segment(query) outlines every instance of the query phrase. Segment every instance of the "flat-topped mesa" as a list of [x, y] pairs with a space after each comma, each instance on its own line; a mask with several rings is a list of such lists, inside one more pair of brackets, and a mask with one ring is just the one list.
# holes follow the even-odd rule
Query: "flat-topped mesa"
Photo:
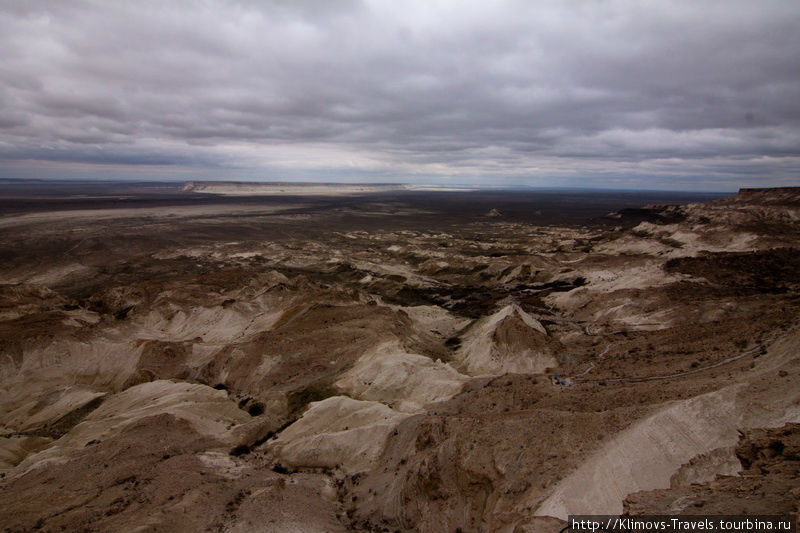
[[303, 183], [295, 182], [246, 182], [224, 181], [189, 181], [184, 184], [182, 191], [186, 192], [212, 194], [230, 196], [264, 195], [273, 196], [334, 196], [367, 194], [408, 190], [409, 186], [402, 184], [380, 183], [330, 183], [308, 182]]
[[743, 247], [726, 251], [739, 251], [743, 249], [766, 248], [786, 245], [786, 238], [796, 233], [800, 220], [800, 187], [779, 187], [775, 188], [742, 188], [737, 194], [704, 203], [692, 203], [676, 207], [674, 211], [686, 224], [681, 228], [674, 226], [674, 230], [696, 232], [699, 223], [706, 234], [702, 239], [706, 241], [717, 241], [717, 248], [728, 242], [737, 241], [730, 232], [736, 233], [739, 238], [748, 241], [755, 241], [758, 235], [758, 242], [749, 242]]
[[712, 203], [724, 205], [735, 205], [740, 204], [763, 205], [800, 206], [800, 187], [777, 187], [775, 188], [741, 188], [736, 195], [718, 200]]

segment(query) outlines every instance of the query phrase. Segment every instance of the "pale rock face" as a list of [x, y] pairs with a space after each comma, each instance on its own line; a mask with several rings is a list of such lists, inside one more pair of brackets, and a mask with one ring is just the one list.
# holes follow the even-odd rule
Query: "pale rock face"
[[268, 307], [269, 303], [263, 305], [259, 302], [244, 304], [236, 304], [226, 309], [221, 306], [205, 307], [197, 307], [189, 311], [182, 309], [159, 309], [152, 311], [142, 318], [140, 324], [143, 334], [155, 339], [174, 341], [189, 341], [199, 338], [205, 342], [221, 345], [242, 340], [252, 333], [267, 330], [280, 318], [283, 310]]
[[677, 403], [637, 423], [633, 427], [621, 433], [561, 482], [536, 511], [535, 515], [554, 516], [565, 520], [569, 514], [622, 513], [622, 501], [627, 495], [637, 491], [669, 487], [671, 477], [683, 465], [696, 456], [720, 447], [731, 446], [736, 442], [738, 428], [756, 425], [779, 426], [789, 421], [794, 422], [800, 420], [800, 409], [753, 414], [742, 408], [743, 401], [739, 398], [742, 387], [735, 386]]
[[548, 368], [556, 367], [558, 363], [556, 359], [550, 352], [547, 342], [547, 332], [540, 322], [525, 312], [515, 304], [511, 304], [490, 316], [477, 320], [468, 330], [456, 357], [464, 371], [472, 375], [488, 374], [497, 375], [507, 373], [542, 373]]
[[[756, 427], [777, 427], [789, 422], [800, 422], [800, 388], [779, 391], [773, 382], [775, 369], [796, 358], [800, 344], [800, 337], [795, 333], [774, 344], [764, 357], [764, 364], [745, 381], [685, 400], [674, 402], [639, 420], [616, 436], [557, 484], [545, 501], [538, 506], [535, 514], [566, 519], [569, 514], [620, 514], [625, 497], [635, 492], [670, 487], [676, 473], [693, 459], [718, 449], [735, 445], [741, 428]], [[726, 473], [727, 464], [722, 460], [717, 466], [717, 474]]]
[[269, 446], [279, 459], [290, 466], [301, 467], [339, 468], [346, 473], [360, 472], [369, 469], [383, 451], [387, 437], [408, 414], [398, 412], [378, 402], [355, 400], [342, 395], [312, 403], [304, 415], [280, 434]]
[[58, 419], [98, 398], [102, 398], [105, 394], [78, 387], [68, 387], [45, 398], [31, 398], [12, 411], [3, 414], [6, 418], [6, 427], [22, 432], [30, 431]]
[[670, 258], [692, 256], [707, 252], [749, 251], [755, 249], [763, 249], [771, 247], [758, 234], [745, 231], [733, 231], [731, 228], [699, 225], [689, 227], [685, 224], [670, 224], [660, 225], [647, 222], [642, 222], [626, 235], [597, 247], [596, 251], [605, 254], [638, 254]]
[[724, 446], [696, 456], [687, 463], [683, 464], [670, 478], [670, 488], [687, 487], [693, 484], [712, 482], [718, 475], [735, 476], [743, 469], [741, 463], [735, 454], [736, 446]]
[[160, 380], [131, 387], [109, 398], [83, 420], [46, 450], [29, 456], [19, 464], [13, 475], [20, 474], [31, 468], [39, 467], [54, 461], [59, 462], [69, 451], [85, 447], [90, 442], [103, 440], [119, 433], [127, 426], [150, 416], [166, 414], [188, 421], [199, 434], [219, 440], [221, 447], [234, 443], [231, 428], [251, 421], [251, 417], [228, 399], [226, 393], [204, 385]]
[[409, 307], [397, 306], [390, 306], [392, 309], [401, 310], [406, 313], [417, 326], [420, 330], [427, 330], [444, 338], [448, 338], [454, 335], [470, 323], [470, 319], [462, 317], [456, 316], [441, 307], [430, 305], [422, 305]]
[[429, 403], [450, 398], [459, 392], [469, 378], [455, 370], [448, 364], [419, 355], [406, 353], [397, 341], [382, 344], [360, 358], [352, 369], [336, 382], [336, 386], [355, 398], [385, 403], [403, 412], [412, 412], [421, 411], [423, 406]]
[[10, 436], [8, 437], [0, 437], [0, 474], [7, 474], [26, 457], [31, 454], [35, 453], [48, 446], [52, 442], [51, 438], [32, 436]]

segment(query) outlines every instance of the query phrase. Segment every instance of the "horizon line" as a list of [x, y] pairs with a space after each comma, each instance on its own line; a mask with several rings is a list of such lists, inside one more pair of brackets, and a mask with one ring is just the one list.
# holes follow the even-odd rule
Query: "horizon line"
[[199, 183], [223, 183], [242, 184], [321, 185], [376, 186], [407, 186], [426, 187], [430, 188], [426, 192], [434, 192], [438, 189], [457, 188], [466, 189], [458, 192], [479, 191], [485, 191], [518, 190], [523, 189], [547, 191], [591, 191], [646, 192], [702, 194], [734, 194], [743, 189], [761, 188], [765, 189], [782, 188], [787, 187], [740, 187], [735, 189], [717, 190], [659, 189], [638, 188], [554, 186], [555, 185], [543, 186], [520, 184], [496, 185], [452, 183], [451, 184], [433, 183], [397, 182], [310, 181], [251, 180], [229, 179], [150, 180], [146, 179], [124, 178], [115, 179], [111, 178], [18, 178], [2, 177], [0, 183], [23, 183], [27, 182], [42, 183], [156, 183], [160, 184]]

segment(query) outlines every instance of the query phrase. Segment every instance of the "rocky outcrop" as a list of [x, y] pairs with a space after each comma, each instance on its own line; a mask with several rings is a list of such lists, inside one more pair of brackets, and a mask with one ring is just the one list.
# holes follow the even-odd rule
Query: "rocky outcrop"
[[455, 355], [458, 365], [467, 373], [473, 375], [487, 374], [522, 373], [543, 373], [549, 368], [554, 368], [558, 366], [556, 342], [549, 338], [546, 330], [542, 324], [515, 304], [511, 304], [489, 316], [476, 321], [462, 334], [461, 346]]
[[[631, 493], [642, 490], [669, 487], [673, 475], [693, 458], [719, 448], [735, 445], [739, 428], [757, 426], [778, 426], [790, 422], [800, 422], [800, 391], [787, 380], [775, 381], [775, 367], [787, 367], [797, 374], [798, 349], [800, 345], [800, 331], [796, 330], [764, 356], [763, 368], [738, 384], [672, 404], [641, 420], [617, 435], [560, 482], [546, 500], [539, 506], [534, 514], [564, 518], [571, 514], [619, 514], [622, 510], [622, 501]], [[783, 370], [785, 378], [789, 370]]]
[[365, 354], [334, 384], [353, 398], [382, 402], [402, 412], [420, 412], [426, 404], [451, 398], [461, 390], [469, 378], [455, 370], [447, 363], [420, 355], [406, 353], [396, 341], [383, 344]]
[[756, 514], [796, 514], [800, 508], [800, 424], [795, 423], [776, 428], [764, 429], [749, 429], [741, 432], [734, 452], [740, 464], [738, 474], [718, 476], [713, 480], [702, 483], [682, 484], [668, 489], [633, 493], [625, 500], [624, 511], [630, 514], [715, 514], [721, 515]]
[[342, 395], [311, 404], [305, 414], [281, 433], [276, 439], [268, 443], [267, 449], [273, 453], [282, 464], [297, 468], [317, 468], [336, 469], [349, 474], [365, 471], [372, 467], [384, 448], [387, 437], [408, 414], [400, 413], [378, 402], [355, 400]]

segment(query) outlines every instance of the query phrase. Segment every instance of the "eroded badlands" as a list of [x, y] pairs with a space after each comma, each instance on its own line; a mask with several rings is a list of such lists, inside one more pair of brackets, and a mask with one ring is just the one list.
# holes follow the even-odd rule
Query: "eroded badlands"
[[[624, 209], [594, 218], [537, 221], [535, 199], [530, 200], [531, 217], [510, 216], [501, 198], [479, 214], [437, 210], [437, 201], [401, 195], [322, 204], [298, 197], [264, 203], [136, 206], [22, 211], [0, 217], [0, 519], [5, 531], [499, 531], [557, 531], [568, 514], [650, 513], [714, 507], [715, 512], [797, 513], [800, 496], [794, 453], [800, 420], [800, 189], [749, 191], [711, 202]], [[764, 483], [789, 497], [762, 497], [736, 474], [763, 462]]]

